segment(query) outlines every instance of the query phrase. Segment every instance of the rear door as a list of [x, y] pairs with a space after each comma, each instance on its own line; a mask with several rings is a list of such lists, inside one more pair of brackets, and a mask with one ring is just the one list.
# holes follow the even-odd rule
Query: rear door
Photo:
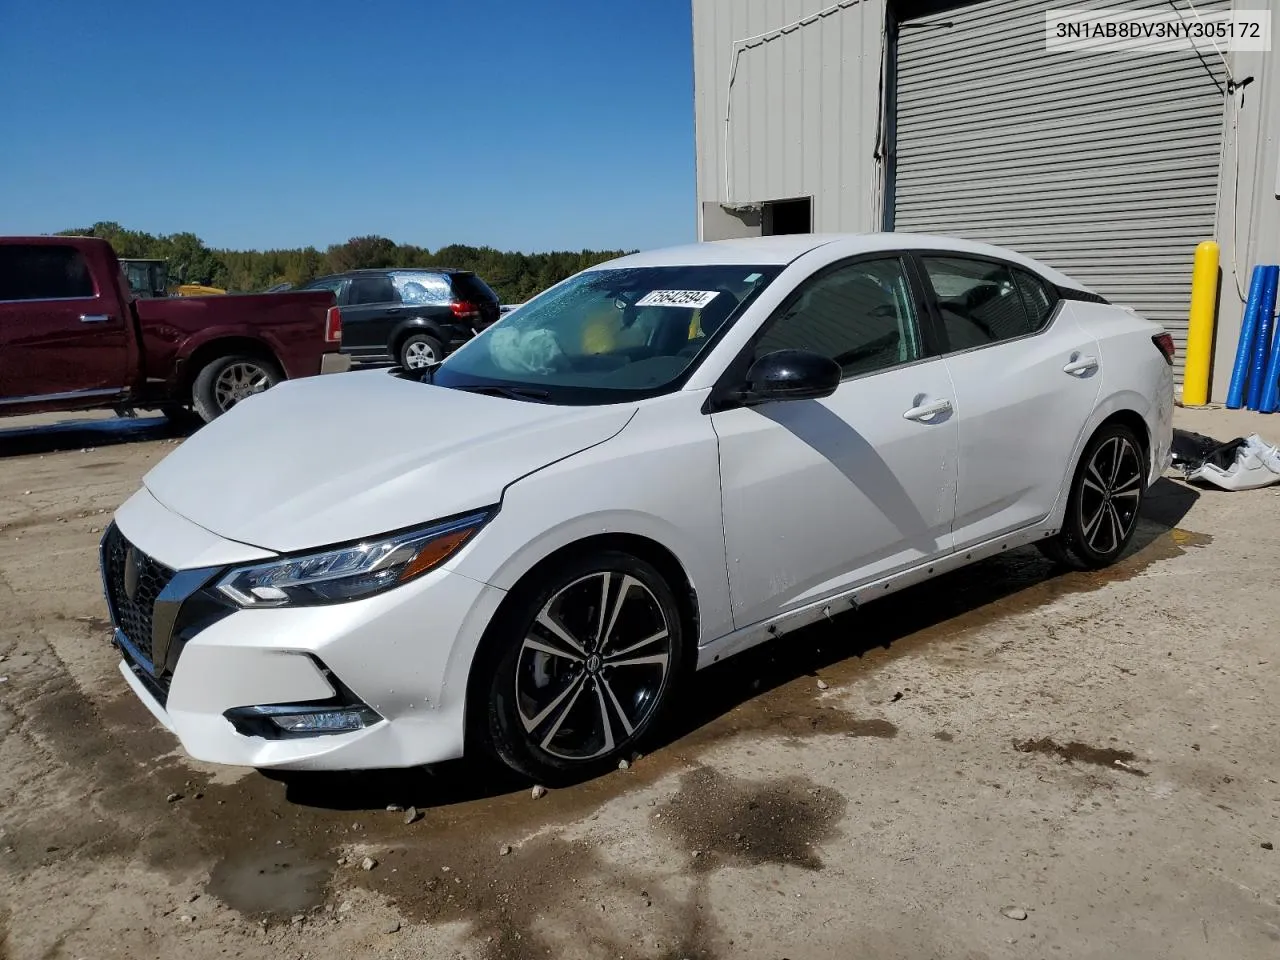
[[389, 274], [351, 277], [347, 285], [342, 311], [343, 324], [342, 351], [358, 357], [382, 359], [391, 356], [388, 343], [392, 330], [405, 316], [406, 308]]
[[123, 392], [129, 383], [129, 321], [111, 288], [99, 289], [82, 252], [72, 245], [54, 244], [0, 244], [0, 405], [57, 404], [69, 406]]
[[955, 523], [955, 548], [959, 550], [1035, 523], [1050, 514], [1069, 469], [1072, 452], [1094, 407], [1101, 385], [1101, 356], [1096, 339], [1082, 328], [1067, 304], [1059, 301], [1052, 287], [1030, 272], [998, 261], [946, 253], [922, 252], [918, 258], [932, 297], [932, 306], [945, 346], [947, 367], [954, 385], [959, 434], [959, 469]]

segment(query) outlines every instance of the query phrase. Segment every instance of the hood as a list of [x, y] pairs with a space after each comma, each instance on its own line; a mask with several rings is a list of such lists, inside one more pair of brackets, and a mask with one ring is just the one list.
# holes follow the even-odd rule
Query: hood
[[462, 392], [399, 379], [383, 371], [313, 377], [285, 383], [243, 402], [200, 430], [143, 477], [146, 489], [167, 508], [221, 537], [272, 551], [291, 552], [362, 539], [498, 503], [506, 486], [520, 477], [611, 438], [623, 428], [633, 413], [633, 406], [563, 407]]

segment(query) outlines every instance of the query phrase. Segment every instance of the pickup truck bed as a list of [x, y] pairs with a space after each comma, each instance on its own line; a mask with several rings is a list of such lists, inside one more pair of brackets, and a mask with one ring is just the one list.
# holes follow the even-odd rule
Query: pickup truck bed
[[114, 251], [105, 240], [77, 237], [0, 238], [0, 415], [99, 408], [194, 409], [205, 421], [214, 418], [241, 399], [284, 379], [313, 375], [343, 366], [337, 329], [328, 329], [328, 311], [334, 300], [329, 291], [136, 300], [129, 290]]

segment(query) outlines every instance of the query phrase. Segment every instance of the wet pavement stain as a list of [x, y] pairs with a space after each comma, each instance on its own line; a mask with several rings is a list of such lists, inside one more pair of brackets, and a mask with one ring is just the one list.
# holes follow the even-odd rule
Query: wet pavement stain
[[815, 847], [831, 836], [848, 803], [842, 794], [799, 777], [759, 783], [731, 778], [706, 767], [699, 767], [682, 775], [679, 790], [661, 812], [660, 823], [688, 852], [690, 869], [704, 873], [725, 866], [788, 865], [810, 870], [822, 869], [823, 863]]
[[890, 739], [897, 736], [898, 728], [888, 720], [877, 718], [863, 720], [851, 720], [845, 735], [852, 737], [868, 737]]
[[523, 960], [528, 957], [562, 955], [569, 944], [575, 951], [588, 944], [593, 955], [634, 956], [644, 940], [642, 954], [689, 958], [712, 958], [711, 944], [724, 939], [707, 904], [704, 885], [673, 893], [666, 888], [667, 867], [658, 857], [642, 868], [630, 868], [604, 860], [598, 842], [543, 835], [510, 846], [477, 840], [476, 834], [440, 828], [408, 843], [378, 852], [374, 871], [356, 870], [336, 880], [385, 894], [399, 913], [415, 923], [467, 923], [476, 949], [485, 960]]
[[326, 886], [332, 870], [329, 860], [309, 859], [299, 851], [278, 846], [263, 853], [251, 850], [240, 856], [223, 859], [213, 868], [207, 890], [228, 906], [249, 916], [294, 914], [306, 911], [324, 902]]
[[1013, 744], [1016, 750], [1023, 753], [1033, 753], [1049, 756], [1055, 756], [1068, 763], [1080, 763], [1113, 769], [1117, 769], [1135, 776], [1146, 777], [1148, 773], [1130, 765], [1137, 759], [1132, 751], [1096, 747], [1075, 741], [1062, 745], [1049, 738], [1038, 740], [1029, 740]]

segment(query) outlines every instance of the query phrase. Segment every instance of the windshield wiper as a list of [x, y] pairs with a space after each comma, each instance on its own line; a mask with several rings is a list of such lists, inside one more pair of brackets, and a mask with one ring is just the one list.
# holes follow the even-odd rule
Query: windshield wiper
[[551, 395], [549, 391], [530, 387], [508, 387], [481, 385], [467, 385], [452, 388], [467, 392], [504, 397], [517, 400], [541, 401], [549, 399]]

